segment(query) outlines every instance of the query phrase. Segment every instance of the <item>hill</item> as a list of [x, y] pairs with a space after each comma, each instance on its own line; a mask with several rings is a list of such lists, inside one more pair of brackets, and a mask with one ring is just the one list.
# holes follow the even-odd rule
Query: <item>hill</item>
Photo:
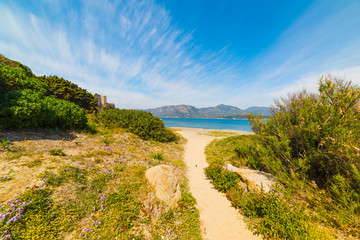
[[250, 113], [257, 114], [261, 114], [264, 116], [269, 116], [270, 108], [266, 107], [251, 107], [245, 110], [242, 110], [236, 107], [222, 104], [214, 107], [199, 108], [189, 105], [174, 105], [166, 106], [155, 108], [145, 110], [150, 112], [154, 115], [158, 117], [181, 118], [230, 118], [228, 117], [235, 118], [246, 118], [246, 115]]
[[246, 112], [254, 114], [260, 114], [264, 116], [269, 116], [271, 115], [270, 108], [268, 107], [264, 107], [252, 106], [254, 107], [250, 107], [244, 110], [246, 111]]

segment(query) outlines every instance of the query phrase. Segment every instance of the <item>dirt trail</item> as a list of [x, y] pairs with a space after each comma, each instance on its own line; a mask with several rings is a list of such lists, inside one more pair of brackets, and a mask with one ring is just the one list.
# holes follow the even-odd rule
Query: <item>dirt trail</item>
[[231, 207], [231, 203], [227, 200], [225, 195], [217, 191], [206, 177], [203, 169], [208, 166], [204, 152], [206, 145], [210, 143], [215, 137], [204, 135], [200, 135], [199, 132], [204, 132], [203, 130], [182, 128], [179, 132], [182, 136], [188, 140], [185, 149], [184, 161], [187, 165], [190, 190], [192, 194], [197, 200], [197, 207], [200, 212], [200, 218], [202, 225], [203, 235], [205, 239], [214, 240], [236, 240], [261, 239], [260, 237], [256, 236], [246, 228], [241, 216], [235, 208]]

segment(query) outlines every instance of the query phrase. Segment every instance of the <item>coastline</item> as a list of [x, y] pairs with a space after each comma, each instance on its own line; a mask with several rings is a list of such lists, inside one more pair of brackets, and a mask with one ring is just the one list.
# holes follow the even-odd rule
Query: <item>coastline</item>
[[201, 132], [224, 132], [240, 134], [245, 135], [250, 135], [255, 133], [241, 130], [237, 130], [221, 129], [209, 129], [197, 128], [179, 127], [170, 127], [168, 128], [177, 131], [184, 131]]

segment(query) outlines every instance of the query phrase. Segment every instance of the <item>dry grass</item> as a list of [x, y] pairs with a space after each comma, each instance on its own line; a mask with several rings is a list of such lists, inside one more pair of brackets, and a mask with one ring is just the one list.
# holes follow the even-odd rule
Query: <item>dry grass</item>
[[[129, 183], [133, 188], [134, 200], [141, 202], [139, 219], [131, 230], [131, 234], [142, 236], [146, 239], [151, 239], [167, 235], [165, 229], [176, 229], [174, 223], [164, 222], [163, 215], [172, 210], [161, 202], [156, 199], [151, 188], [143, 176], [146, 169], [159, 164], [172, 165], [180, 182], [183, 194], [187, 192], [187, 181], [185, 177], [185, 165], [182, 160], [184, 139], [180, 137], [180, 143], [161, 143], [153, 141], [143, 141], [138, 137], [121, 129], [100, 129], [97, 134], [52, 132], [48, 133], [40, 132], [0, 132], [0, 139], [10, 140], [9, 150], [0, 147], [0, 177], [7, 176], [11, 179], [0, 183], [0, 202], [4, 202], [42, 182], [39, 178], [40, 174], [48, 173], [59, 174], [60, 171], [68, 166], [75, 167], [87, 173], [88, 183], [103, 174], [109, 172], [114, 176], [107, 182], [105, 188], [101, 192], [107, 196], [120, 191], [118, 187], [125, 183]], [[70, 181], [53, 188], [52, 198], [55, 205], [64, 205], [60, 208], [67, 209], [66, 204], [70, 204], [78, 201], [79, 193], [78, 187], [75, 183]], [[74, 226], [71, 231], [62, 231], [61, 236], [67, 239], [73, 239], [75, 234], [79, 234], [84, 226], [97, 217], [86, 214], [84, 209], [84, 216], [80, 220], [75, 217], [68, 217]], [[199, 236], [199, 224], [198, 215], [194, 215], [191, 219], [194, 223], [195, 236]], [[187, 221], [180, 211], [173, 216], [179, 216], [180, 226]], [[50, 150], [62, 150], [65, 156], [58, 156], [51, 154]], [[112, 236], [111, 233], [101, 233], [101, 236]], [[157, 153], [160, 157], [154, 157]], [[78, 202], [79, 206], [83, 203]], [[90, 194], [87, 198], [91, 198]]]

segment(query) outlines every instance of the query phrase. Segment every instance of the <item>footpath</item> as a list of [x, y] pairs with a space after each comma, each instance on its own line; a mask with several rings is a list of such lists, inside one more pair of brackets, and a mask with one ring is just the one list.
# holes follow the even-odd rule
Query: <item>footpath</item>
[[231, 205], [224, 194], [217, 191], [206, 177], [203, 169], [208, 166], [204, 152], [205, 148], [215, 137], [204, 135], [200, 135], [199, 132], [204, 132], [204, 130], [182, 128], [179, 132], [182, 136], [188, 140], [185, 149], [184, 160], [188, 169], [187, 175], [189, 180], [190, 191], [197, 201], [197, 207], [200, 212], [200, 218], [202, 225], [202, 231], [205, 239], [214, 240], [242, 240], [261, 239], [261, 237], [255, 235], [247, 229], [240, 213], [234, 208]]

